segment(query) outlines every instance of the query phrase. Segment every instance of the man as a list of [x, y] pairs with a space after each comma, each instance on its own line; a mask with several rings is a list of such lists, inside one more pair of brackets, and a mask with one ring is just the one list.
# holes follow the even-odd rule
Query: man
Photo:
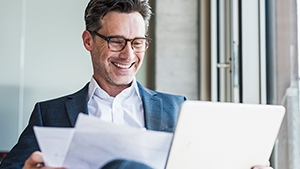
[[[33, 126], [74, 127], [78, 114], [83, 113], [99, 117], [100, 119], [118, 124], [151, 130], [173, 132], [180, 106], [186, 99], [185, 97], [156, 92], [145, 88], [135, 80], [135, 76], [143, 61], [144, 57], [144, 53], [147, 49], [151, 40], [146, 35], [151, 12], [148, 2], [144, 0], [91, 0], [86, 8], [85, 15], [86, 29], [82, 35], [83, 43], [86, 49], [90, 52], [93, 68], [93, 75], [90, 82], [82, 89], [73, 94], [52, 100], [37, 103], [33, 111], [28, 125], [21, 135], [18, 142], [3, 161], [0, 168], [51, 168], [43, 166], [43, 159], [33, 132]], [[150, 168], [142, 164], [119, 160], [115, 160], [103, 168], [118, 168], [129, 164], [127, 168]]]

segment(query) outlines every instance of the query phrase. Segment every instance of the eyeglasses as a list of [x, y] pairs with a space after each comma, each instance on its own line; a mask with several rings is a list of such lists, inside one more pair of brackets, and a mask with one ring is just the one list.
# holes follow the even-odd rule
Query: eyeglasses
[[95, 31], [92, 31], [91, 33], [96, 35], [106, 41], [107, 41], [109, 49], [114, 52], [119, 52], [123, 50], [127, 44], [128, 41], [131, 42], [131, 46], [134, 52], [140, 53], [143, 52], [147, 50], [152, 39], [150, 38], [144, 37], [146, 38], [140, 37], [132, 39], [127, 39], [123, 37], [117, 36], [105, 37], [107, 36], [102, 35]]

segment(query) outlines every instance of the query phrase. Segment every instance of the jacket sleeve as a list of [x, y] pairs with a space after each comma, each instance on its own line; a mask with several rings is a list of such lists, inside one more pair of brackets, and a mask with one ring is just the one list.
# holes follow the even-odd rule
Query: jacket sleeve
[[1, 169], [21, 169], [23, 166], [28, 157], [35, 151], [40, 151], [38, 144], [33, 131], [33, 126], [42, 126], [42, 119], [41, 114], [40, 107], [39, 103], [37, 103], [31, 115], [29, 122], [27, 126], [20, 136], [18, 141], [17, 143], [3, 160], [0, 166]]

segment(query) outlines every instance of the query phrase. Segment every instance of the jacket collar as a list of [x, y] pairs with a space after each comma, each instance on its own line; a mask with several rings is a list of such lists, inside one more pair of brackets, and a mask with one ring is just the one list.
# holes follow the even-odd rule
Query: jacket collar
[[66, 108], [69, 118], [71, 125], [74, 127], [78, 116], [80, 112], [81, 113], [88, 114], [87, 104], [88, 94], [88, 84], [86, 84], [82, 89], [77, 92], [73, 94], [68, 97], [69, 99], [66, 103]]
[[145, 122], [145, 127], [149, 130], [161, 131], [163, 129], [162, 122], [162, 113], [161, 113], [163, 108], [161, 107], [163, 106], [162, 101], [159, 97], [156, 97], [157, 93], [155, 91], [151, 90], [148, 89], [144, 87], [139, 83], [137, 83], [139, 88], [139, 90], [143, 103], [144, 112]]

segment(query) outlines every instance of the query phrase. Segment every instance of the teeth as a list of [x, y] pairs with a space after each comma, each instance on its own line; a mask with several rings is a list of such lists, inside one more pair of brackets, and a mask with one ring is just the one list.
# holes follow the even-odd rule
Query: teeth
[[124, 65], [117, 63], [115, 63], [113, 64], [120, 68], [125, 69], [129, 69], [131, 65]]

